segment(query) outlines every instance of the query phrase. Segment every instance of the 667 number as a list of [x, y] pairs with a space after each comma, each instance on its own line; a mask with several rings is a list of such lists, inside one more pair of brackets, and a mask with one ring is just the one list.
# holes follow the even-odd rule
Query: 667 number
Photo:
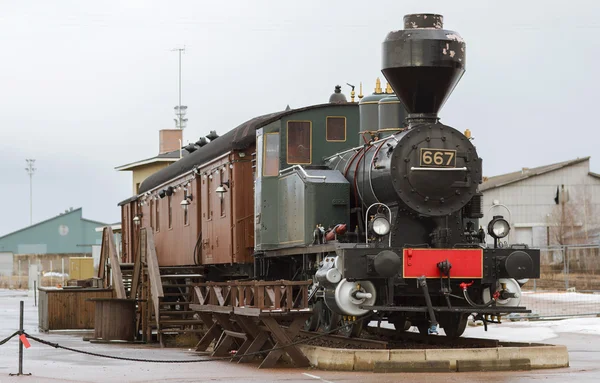
[[455, 167], [455, 162], [456, 152], [451, 150], [433, 150], [421, 149], [421, 165], [427, 166], [446, 167]]

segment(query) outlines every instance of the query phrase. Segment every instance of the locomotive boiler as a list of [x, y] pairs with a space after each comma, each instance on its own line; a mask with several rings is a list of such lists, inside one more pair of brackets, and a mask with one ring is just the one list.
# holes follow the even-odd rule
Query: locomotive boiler
[[139, 194], [121, 203], [123, 209], [125, 258], [135, 258], [136, 216], [143, 227], [154, 232], [159, 265], [184, 274], [192, 267], [201, 270], [204, 280], [313, 280], [309, 295], [314, 314], [305, 327], [310, 330], [334, 328], [341, 324], [345, 335], [358, 335], [365, 322], [373, 319], [388, 320], [401, 332], [415, 325], [423, 334], [436, 333], [441, 326], [448, 336], [459, 336], [464, 331], [469, 314], [481, 319], [527, 310], [520, 305], [520, 280], [539, 277], [539, 250], [522, 245], [502, 244], [511, 224], [497, 215], [485, 229], [478, 224], [483, 215], [482, 196], [478, 189], [482, 179], [482, 161], [469, 134], [440, 122], [439, 112], [466, 70], [466, 44], [458, 33], [443, 29], [442, 15], [416, 14], [404, 16], [404, 29], [388, 33], [382, 48], [382, 73], [390, 85], [384, 92], [380, 86], [358, 103], [346, 100], [337, 88], [329, 103], [282, 111], [251, 119], [222, 136], [212, 135], [210, 144], [203, 139], [186, 147], [189, 151], [180, 160], [143, 181]]

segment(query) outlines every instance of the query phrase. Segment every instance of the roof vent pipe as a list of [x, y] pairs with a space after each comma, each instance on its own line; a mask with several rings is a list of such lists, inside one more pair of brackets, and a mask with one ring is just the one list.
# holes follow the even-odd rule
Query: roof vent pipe
[[213, 141], [219, 137], [220, 136], [216, 133], [217, 132], [213, 130], [205, 137], [207, 138], [211, 141]]

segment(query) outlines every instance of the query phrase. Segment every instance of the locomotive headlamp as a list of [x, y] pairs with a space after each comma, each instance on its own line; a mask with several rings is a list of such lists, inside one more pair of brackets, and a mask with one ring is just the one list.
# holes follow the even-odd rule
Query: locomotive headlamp
[[488, 234], [492, 236], [493, 238], [498, 239], [506, 237], [509, 233], [510, 229], [509, 223], [501, 216], [494, 216], [488, 225]]
[[371, 228], [374, 233], [380, 236], [382, 236], [386, 235], [390, 232], [390, 228], [391, 226], [389, 221], [384, 215], [378, 214], [374, 217], [374, 218], [371, 223]]

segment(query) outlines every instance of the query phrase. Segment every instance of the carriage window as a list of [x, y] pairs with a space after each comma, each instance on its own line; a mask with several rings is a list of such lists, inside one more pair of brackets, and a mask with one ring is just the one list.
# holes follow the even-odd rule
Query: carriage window
[[160, 200], [156, 200], [155, 207], [155, 228], [156, 232], [159, 232], [160, 230], [160, 221], [159, 210]]
[[211, 188], [212, 175], [209, 175], [207, 179], [206, 178], [206, 182], [207, 188], [206, 186], [207, 206], [207, 220], [211, 220], [212, 218], [212, 208], [211, 197], [212, 193]]
[[[225, 216], [225, 196], [223, 195], [221, 195], [219, 199], [220, 199], [220, 216], [223, 217]], [[223, 169], [222, 169], [218, 172], [220, 172], [220, 184], [223, 185], [223, 184], [226, 180], [225, 179], [225, 173]]]
[[168, 197], [168, 228], [171, 229], [172, 227], [172, 197], [170, 194]]
[[154, 227], [154, 222], [153, 218], [154, 214], [154, 202], [151, 198], [149, 205], [150, 217], [150, 228], [153, 229]]
[[311, 153], [312, 123], [309, 121], [288, 121], [287, 126], [287, 160], [288, 164], [310, 164], [312, 159]]
[[346, 142], [346, 117], [326, 117], [326, 140], [336, 142]]
[[265, 136], [264, 146], [263, 161], [263, 176], [277, 176], [279, 171], [279, 154], [280, 148], [279, 133], [266, 133]]

